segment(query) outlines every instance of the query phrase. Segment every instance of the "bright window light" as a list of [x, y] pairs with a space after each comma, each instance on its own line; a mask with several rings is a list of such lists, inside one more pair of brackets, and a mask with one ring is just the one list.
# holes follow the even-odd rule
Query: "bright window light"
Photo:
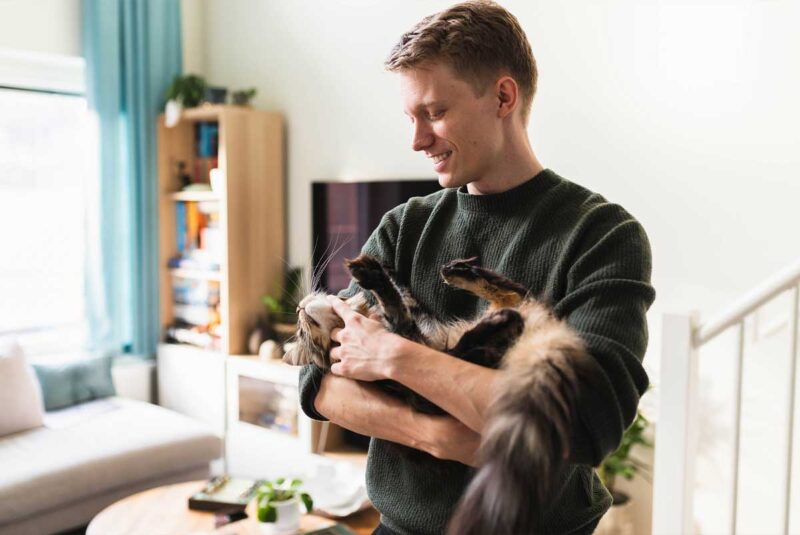
[[86, 254], [88, 214], [96, 197], [98, 136], [94, 116], [88, 109], [85, 97], [23, 90], [0, 89], [0, 338], [15, 337], [29, 354], [61, 352], [82, 348], [87, 336], [84, 272]]

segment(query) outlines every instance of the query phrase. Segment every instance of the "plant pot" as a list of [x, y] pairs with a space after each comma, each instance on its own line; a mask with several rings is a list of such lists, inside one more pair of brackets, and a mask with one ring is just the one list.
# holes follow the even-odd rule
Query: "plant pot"
[[298, 532], [300, 528], [300, 502], [298, 498], [293, 499], [281, 502], [274, 502], [271, 504], [275, 507], [276, 513], [276, 522], [259, 522], [260, 533], [263, 535], [290, 535]]
[[170, 100], [166, 102], [165, 111], [165, 127], [172, 127], [177, 125], [180, 120], [181, 115], [183, 108], [182, 103], [177, 100]]
[[206, 87], [205, 89], [204, 98], [205, 102], [212, 104], [224, 104], [226, 100], [228, 91], [227, 88], [221, 87]]

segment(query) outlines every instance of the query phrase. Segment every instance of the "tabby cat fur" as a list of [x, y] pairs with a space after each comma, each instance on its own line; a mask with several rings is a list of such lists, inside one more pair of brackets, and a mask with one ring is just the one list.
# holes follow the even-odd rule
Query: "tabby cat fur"
[[[590, 360], [580, 339], [566, 324], [553, 316], [548, 307], [530, 296], [526, 288], [478, 265], [476, 259], [455, 260], [442, 267], [441, 275], [445, 283], [472, 293], [488, 302], [489, 306], [477, 319], [440, 322], [420, 306], [409, 292], [394, 281], [389, 270], [372, 257], [362, 255], [346, 263], [353, 277], [363, 289], [372, 293], [377, 303], [371, 307], [365, 294], [360, 292], [344, 301], [354, 310], [366, 316], [379, 317], [388, 330], [432, 348], [483, 366], [502, 369], [495, 396], [487, 416], [477, 457], [479, 467], [450, 520], [448, 535], [522, 534], [540, 532], [539, 521], [551, 503], [569, 455], [569, 444], [581, 390], [595, 381]], [[285, 354], [284, 361], [294, 365], [313, 363], [326, 371], [330, 369], [331, 329], [344, 327], [323, 293], [315, 292], [303, 298], [298, 307], [297, 343]], [[444, 413], [439, 407], [404, 386], [392, 381], [379, 381], [388, 391], [402, 397], [416, 410], [433, 414]]]

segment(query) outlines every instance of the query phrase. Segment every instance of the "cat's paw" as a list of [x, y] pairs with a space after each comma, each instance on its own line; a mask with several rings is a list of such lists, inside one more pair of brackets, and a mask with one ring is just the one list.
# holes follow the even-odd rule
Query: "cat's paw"
[[456, 259], [446, 264], [442, 267], [440, 272], [443, 279], [449, 284], [454, 284], [455, 280], [459, 279], [467, 281], [473, 281], [481, 277], [478, 270], [479, 266], [477, 257], [465, 259]]
[[378, 260], [368, 255], [363, 254], [352, 260], [346, 260], [345, 264], [353, 277], [363, 289], [374, 290], [386, 285], [389, 281], [387, 272]]
[[470, 292], [489, 301], [495, 307], [502, 307], [517, 306], [521, 300], [528, 294], [528, 290], [523, 286], [489, 269], [480, 266], [476, 257], [471, 258], [454, 260], [441, 267], [441, 276], [447, 284]]

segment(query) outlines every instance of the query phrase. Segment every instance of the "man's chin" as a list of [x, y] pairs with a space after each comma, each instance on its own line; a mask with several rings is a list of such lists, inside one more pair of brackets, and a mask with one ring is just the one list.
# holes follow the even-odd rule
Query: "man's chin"
[[469, 181], [462, 180], [449, 174], [438, 174], [437, 178], [439, 183], [442, 188], [454, 188], [459, 187], [464, 185]]

